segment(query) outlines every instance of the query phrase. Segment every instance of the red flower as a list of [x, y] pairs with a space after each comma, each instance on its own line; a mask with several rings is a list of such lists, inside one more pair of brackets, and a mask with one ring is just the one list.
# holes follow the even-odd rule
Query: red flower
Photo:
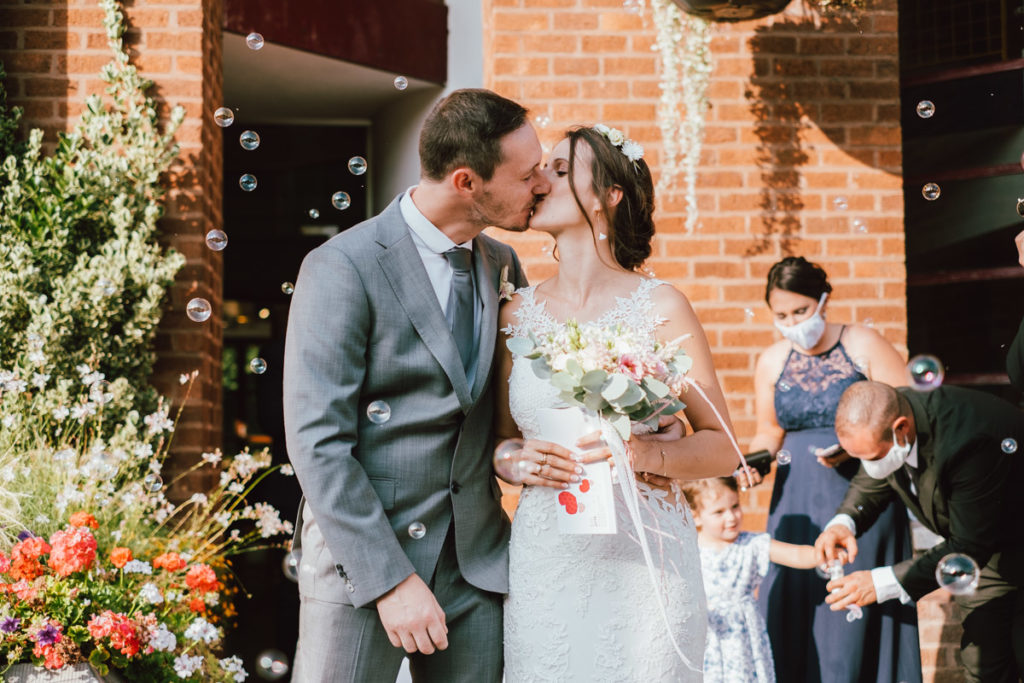
[[58, 530], [51, 535], [50, 541], [52, 547], [48, 564], [58, 575], [66, 577], [76, 572], [89, 569], [95, 560], [97, 543], [91, 532], [85, 527], [70, 527], [64, 530]]
[[206, 605], [202, 598], [197, 597], [190, 600], [189, 607], [190, 611], [197, 613], [203, 613], [207, 610]]
[[95, 530], [99, 528], [99, 524], [95, 518], [90, 514], [84, 511], [79, 511], [72, 514], [69, 519], [69, 525], [81, 527], [89, 527]]
[[133, 559], [132, 551], [126, 547], [115, 547], [110, 552], [110, 560], [113, 565], [119, 569], [124, 567], [127, 563]]
[[50, 552], [51, 548], [44, 539], [37, 537], [30, 537], [14, 545], [11, 550], [11, 561], [10, 575], [16, 579], [31, 580], [43, 574], [45, 570], [39, 561], [40, 556]]
[[194, 564], [189, 569], [186, 575], [186, 583], [191, 590], [201, 593], [206, 593], [215, 591], [220, 588], [220, 584], [213, 569], [205, 564]]
[[90, 634], [94, 640], [98, 642], [103, 639], [107, 639], [111, 647], [126, 656], [131, 657], [138, 653], [141, 645], [139, 625], [127, 616], [109, 610], [105, 611], [92, 617], [87, 625]]
[[183, 569], [187, 564], [183, 558], [176, 552], [168, 552], [158, 556], [153, 560], [152, 564], [154, 568], [163, 568], [168, 571], [173, 572]]
[[57, 670], [63, 668], [66, 663], [55, 646], [51, 645], [41, 645], [37, 642], [33, 648], [33, 656], [44, 660], [44, 668], [52, 670]]
[[10, 568], [11, 564], [9, 559], [0, 551], [0, 574], [6, 573]]

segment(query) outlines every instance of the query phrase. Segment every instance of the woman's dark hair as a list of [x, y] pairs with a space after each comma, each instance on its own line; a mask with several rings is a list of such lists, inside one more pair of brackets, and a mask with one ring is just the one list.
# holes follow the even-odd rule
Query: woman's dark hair
[[773, 290], [778, 289], [796, 293], [818, 300], [824, 292], [832, 293], [832, 286], [828, 281], [827, 274], [821, 266], [810, 262], [801, 256], [791, 256], [783, 259], [772, 266], [768, 274], [765, 295], [766, 302]]
[[738, 494], [738, 485], [734, 476], [724, 477], [693, 480], [680, 482], [682, 491], [691, 509], [697, 511], [701, 509], [708, 495], [726, 488]]
[[[569, 141], [569, 185], [577, 204], [593, 231], [594, 227], [578, 196], [573, 176], [577, 145], [582, 139], [592, 150], [592, 190], [598, 198], [609, 223], [609, 239], [615, 261], [626, 270], [636, 270], [651, 254], [651, 243], [655, 230], [652, 216], [654, 209], [654, 187], [650, 171], [643, 159], [632, 161], [624, 155], [620, 147], [614, 146], [607, 137], [593, 128], [581, 127], [567, 131], [566, 136]], [[622, 190], [622, 199], [615, 207], [608, 207], [606, 191], [614, 186]]]
[[502, 162], [501, 140], [527, 123], [527, 110], [517, 103], [485, 89], [463, 89], [454, 91], [435, 105], [422, 127], [419, 140], [419, 152], [422, 176], [430, 180], [439, 181], [456, 168], [463, 166], [469, 167], [485, 181], [491, 180], [496, 166]]

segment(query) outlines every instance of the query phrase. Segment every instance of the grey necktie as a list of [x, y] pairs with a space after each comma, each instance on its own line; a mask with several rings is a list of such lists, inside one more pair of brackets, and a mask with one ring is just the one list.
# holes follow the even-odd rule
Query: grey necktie
[[472, 252], [468, 249], [456, 247], [447, 251], [443, 254], [453, 268], [453, 272], [447, 307], [446, 316], [461, 357], [464, 368], [468, 374], [473, 359], [474, 343], [474, 291], [472, 273]]

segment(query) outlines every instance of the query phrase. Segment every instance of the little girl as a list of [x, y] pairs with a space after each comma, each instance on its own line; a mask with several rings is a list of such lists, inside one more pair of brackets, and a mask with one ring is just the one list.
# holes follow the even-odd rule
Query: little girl
[[740, 531], [743, 514], [739, 502], [737, 483], [734, 476], [683, 482], [684, 494], [692, 509], [697, 528], [704, 584], [708, 607], [708, 626], [704, 662], [704, 683], [733, 683], [737, 681], [771, 683], [776, 680], [771, 649], [764, 621], [757, 609], [754, 593], [767, 573], [771, 562], [795, 568], [810, 569], [816, 566], [813, 547], [793, 545], [774, 540], [766, 533], [758, 534]]

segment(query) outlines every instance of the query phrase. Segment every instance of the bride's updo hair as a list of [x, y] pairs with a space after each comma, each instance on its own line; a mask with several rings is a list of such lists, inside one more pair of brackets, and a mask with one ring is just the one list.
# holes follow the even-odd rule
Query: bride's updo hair
[[772, 290], [779, 289], [795, 293], [814, 299], [819, 299], [823, 293], [831, 293], [832, 287], [828, 280], [827, 274], [821, 266], [808, 261], [803, 256], [791, 256], [783, 259], [772, 266], [768, 273], [765, 297], [767, 302]]
[[[592, 150], [591, 174], [593, 179], [592, 190], [598, 198], [609, 223], [609, 239], [615, 261], [626, 270], [636, 270], [651, 254], [651, 243], [655, 230], [652, 215], [654, 208], [654, 187], [650, 171], [643, 158], [632, 161], [603, 134], [591, 127], [580, 127], [567, 131], [566, 136], [569, 141], [569, 185], [577, 204], [593, 231], [594, 227], [578, 196], [573, 175], [577, 146], [581, 140]], [[616, 186], [622, 190], [622, 200], [612, 208], [607, 202], [607, 190]]]

